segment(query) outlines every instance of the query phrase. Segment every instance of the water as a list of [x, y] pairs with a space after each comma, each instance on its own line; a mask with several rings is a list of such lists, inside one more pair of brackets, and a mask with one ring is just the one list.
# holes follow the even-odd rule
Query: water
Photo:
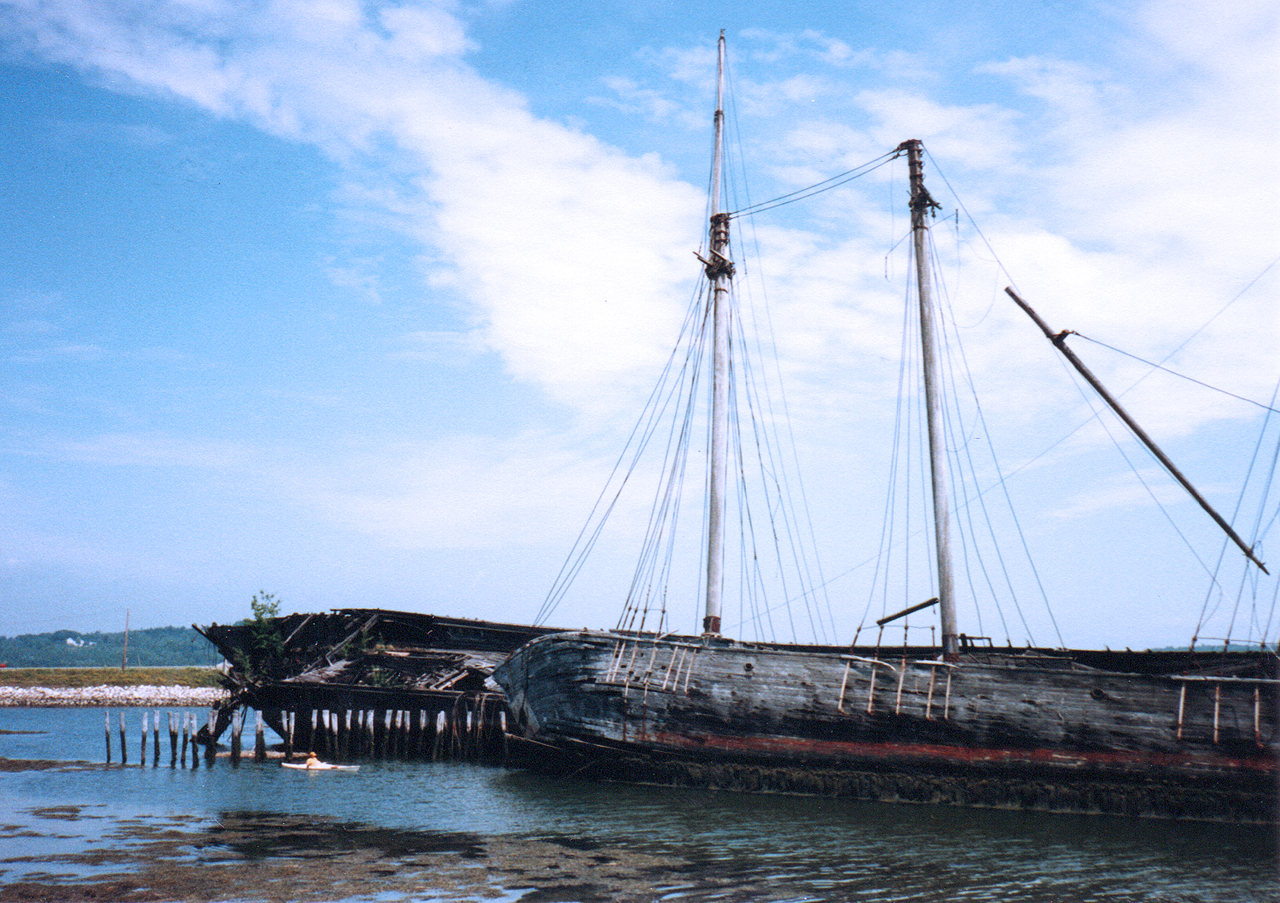
[[[402, 900], [639, 901], [1150, 901], [1154, 903], [1216, 903], [1280, 899], [1275, 830], [1249, 827], [872, 804], [556, 780], [480, 766], [454, 763], [364, 763], [358, 773], [293, 771], [269, 764], [170, 769], [167, 736], [162, 736], [161, 765], [137, 765], [141, 710], [127, 711], [130, 766], [106, 766], [102, 711], [78, 709], [0, 709], [0, 808], [0, 899]], [[112, 715], [113, 760], [118, 764], [118, 715]]]

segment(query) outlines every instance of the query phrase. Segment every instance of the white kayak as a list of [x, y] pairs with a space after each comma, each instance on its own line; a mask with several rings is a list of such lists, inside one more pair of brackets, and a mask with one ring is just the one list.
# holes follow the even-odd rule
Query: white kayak
[[297, 762], [282, 762], [282, 767], [294, 769], [314, 771], [325, 770], [354, 771], [358, 771], [360, 766], [352, 765], [338, 765], [320, 762], [305, 763]]

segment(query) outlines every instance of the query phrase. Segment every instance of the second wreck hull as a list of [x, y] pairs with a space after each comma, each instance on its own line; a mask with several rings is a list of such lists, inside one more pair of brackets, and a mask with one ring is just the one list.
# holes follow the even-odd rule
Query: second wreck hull
[[1253, 822], [1276, 821], [1276, 687], [1273, 655], [1214, 656], [1214, 673], [1192, 673], [1195, 659], [1152, 653], [1130, 653], [1126, 671], [1095, 667], [1074, 656], [971, 652], [950, 664], [919, 650], [858, 650], [734, 643], [716, 638], [681, 638], [585, 631], [544, 635], [520, 648], [496, 670], [532, 766], [613, 779], [903, 801]]

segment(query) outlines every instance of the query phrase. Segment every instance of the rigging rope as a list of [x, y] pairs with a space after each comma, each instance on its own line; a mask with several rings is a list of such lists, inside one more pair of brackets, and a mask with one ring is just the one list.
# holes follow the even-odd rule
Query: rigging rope
[[[1261, 634], [1259, 642], [1267, 645], [1280, 591], [1280, 581], [1275, 583], [1265, 626], [1257, 621], [1257, 574], [1246, 565], [1236, 596], [1224, 643], [1229, 645], [1247, 584], [1253, 584], [1253, 602], [1251, 609], [1250, 625], [1258, 627]], [[1264, 523], [1277, 464], [1280, 459], [1280, 436], [1277, 436], [1270, 467], [1264, 470], [1264, 484], [1261, 489], [1252, 537], [1256, 548], [1261, 545], [1261, 539], [1269, 530], [1280, 510]], [[1274, 407], [1280, 394], [1280, 383], [1276, 384], [1272, 397], [1272, 406], [1263, 406], [1268, 412], [1259, 433], [1233, 516], [1233, 520], [1243, 506], [1247, 487], [1260, 457], [1267, 432], [1272, 426], [1272, 413], [1278, 413]], [[1208, 588], [1192, 642], [1192, 646], [1212, 612], [1208, 608], [1216, 582]], [[1221, 568], [1229, 548], [1228, 543], [1224, 538], [1215, 573]]]
[[[995, 531], [992, 517], [985, 500], [990, 488], [978, 491], [979, 479], [971, 442], [958, 440], [970, 432], [965, 428], [957, 389], [961, 381], [956, 375], [956, 362], [974, 410], [973, 432], [986, 439], [986, 448], [997, 476], [1003, 472], [986, 422], [979, 396], [958, 332], [959, 328], [949, 294], [939, 278], [937, 288], [945, 303], [939, 306], [943, 324], [942, 339], [952, 338], [945, 351], [955, 348], [956, 354], [944, 354], [950, 378], [951, 415], [947, 419], [952, 438], [951, 446], [956, 463], [955, 471], [968, 479], [955, 482], [975, 489], [973, 498], [956, 499], [957, 512], [964, 511], [971, 524], [975, 508], [980, 512], [1005, 587], [1026, 633], [1029, 645], [1035, 645], [1034, 637], [1016, 593], [1013, 579]], [[998, 476], [995, 484], [1002, 489], [1006, 507], [1059, 644], [1062, 648], [1065, 643], [1050, 604], [1004, 479]], [[971, 528], [969, 534], [973, 539], [973, 552], [1006, 633], [1006, 639], [1011, 639], [1003, 609], [977, 542], [977, 532]], [[936, 254], [936, 246], [930, 241], [931, 252]], [[935, 274], [943, 271], [940, 265], [934, 268]], [[966, 534], [960, 530], [962, 541]]]
[[[1163, 366], [1162, 364], [1149, 361], [1136, 355], [1074, 331], [1070, 331], [1070, 334], [1137, 361], [1153, 368], [1196, 384], [1203, 387], [1235, 399], [1255, 406], [1272, 413], [1280, 413], [1276, 408], [1236, 394], [1214, 386]], [[1179, 346], [1179, 350], [1186, 345], [1185, 341]], [[1197, 332], [1202, 331], [1203, 325]], [[1166, 361], [1172, 354], [1165, 358]]]
[[[767, 299], [761, 305], [752, 304], [750, 288], [755, 280], [743, 280], [742, 287], [747, 304], [735, 304], [735, 310], [749, 314], [758, 325], [763, 318], [764, 329], [758, 326], [750, 331], [754, 339], [752, 353], [734, 356], [740, 364], [756, 449], [753, 459], [761, 470], [756, 478], [766, 491], [766, 501], [773, 499], [776, 504], [766, 505], [773, 534], [776, 560], [784, 560], [778, 533], [778, 521], [780, 517], [790, 551], [787, 560], [793, 562], [801, 586], [793, 593], [784, 573], [780, 575], [784, 600], [804, 600], [814, 637], [827, 641], [828, 629], [835, 632], [835, 619], [827, 592], [820, 559], [815, 553], [817, 542], [791, 424], [790, 413], [778, 355], [767, 353], [762, 341], [767, 336], [770, 347], [776, 346], [777, 340]], [[748, 351], [746, 319], [738, 315], [735, 330], [737, 347]], [[773, 361], [773, 384], [765, 367], [757, 368], [756, 362]], [[767, 293], [765, 282], [758, 276], [760, 291]], [[735, 223], [741, 239], [742, 223]], [[785, 435], [779, 434], [779, 423], [785, 428]], [[767, 607], [762, 612], [767, 616], [771, 609]], [[818, 601], [826, 604], [824, 612]], [[735, 298], [740, 295], [735, 285]]]
[[734, 218], [754, 215], [809, 198], [844, 185], [851, 181], [866, 175], [897, 158], [900, 155], [896, 149], [855, 168], [793, 192], [734, 211], [730, 215]]
[[[794, 600], [804, 600], [814, 635], [826, 635], [821, 611], [815, 623], [813, 607], [817, 593], [844, 573], [829, 581], [822, 578], [820, 564], [815, 581], [807, 557], [797, 551], [807, 547], [793, 531], [792, 517], [783, 517], [783, 529], [779, 529], [774, 515], [788, 512], [794, 517], [799, 513], [789, 509], [790, 494], [783, 491], [789, 469], [770, 455], [783, 447], [776, 435], [770, 438], [764, 434], [777, 429], [777, 421], [770, 407], [770, 392], [761, 392], [748, 356], [731, 384], [737, 386], [740, 380], [745, 391], [745, 404], [741, 415], [749, 418], [752, 432], [744, 435], [744, 424], [735, 417], [732, 430], [734, 451], [739, 479], [738, 510], [743, 536], [749, 539], [741, 550], [738, 579], [741, 591], [739, 605], [740, 624], [753, 623], [758, 633], [762, 628], [772, 635], [772, 612]], [[648, 402], [609, 478], [609, 483], [598, 499], [587, 524], [583, 528], [575, 545], [576, 551], [564, 565], [540, 612], [536, 623], [543, 623], [567, 590], [569, 584], [582, 568], [587, 554], [599, 538], [604, 522], [617, 504], [623, 488], [637, 466], [642, 452], [655, 436], [661, 412], [670, 408], [678, 395], [688, 402], [697, 393], [699, 365], [703, 357], [696, 340], [686, 345], [706, 311], [701, 311], [701, 295], [697, 294], [691, 303], [680, 339], [674, 348], [658, 385], [651, 394]], [[618, 627], [634, 628], [638, 622], [643, 630], [650, 610], [656, 610], [659, 632], [666, 627], [666, 597], [677, 542], [675, 529], [680, 507], [681, 485], [687, 472], [686, 461], [694, 426], [691, 412], [675, 419], [668, 435], [665, 457], [661, 470], [664, 476], [658, 489], [640, 560], [627, 595], [627, 603]], [[1093, 419], [1101, 419], [1097, 412], [1032, 459], [1007, 474], [1000, 468], [970, 374], [961, 347], [958, 359], [946, 358], [953, 388], [963, 382], [953, 369], [957, 364], [967, 380], [974, 406], [973, 419], [967, 428], [958, 404], [948, 408], [947, 420], [951, 424], [952, 438], [947, 454], [955, 460], [957, 473], [963, 472], [972, 478], [972, 491], [966, 490], [961, 497], [956, 486], [957, 507], [964, 512], [972, 529], [974, 515], [979, 513], [991, 532], [991, 515], [987, 510], [985, 496], [998, 486], [1001, 490], [1025, 553], [1027, 545], [1009, 496], [1008, 480], [1059, 445]], [[794, 594], [783, 578], [783, 601], [777, 605], [768, 605], [756, 592], [762, 588], [761, 557], [751, 528], [761, 510], [766, 513], [772, 528], [773, 551], [780, 561], [782, 548], [789, 545], [803, 585], [810, 587]], [[756, 204], [749, 204], [731, 214], [733, 221], [807, 199], [842, 186], [885, 165], [899, 155], [894, 151], [853, 169], [785, 195]], [[881, 536], [881, 552], [877, 557], [870, 598], [866, 601], [868, 612], [877, 593], [876, 584], [884, 580], [882, 591], [887, 590], [890, 570], [904, 569], [904, 578], [909, 581], [909, 568], [904, 561], [910, 558], [910, 520], [906, 532], [908, 536], [902, 564], [892, 563], [898, 542], [888, 538], [893, 531], [893, 515], [888, 514], [894, 493], [892, 488], [886, 503], [885, 533]], [[986, 436], [987, 450], [996, 468], [996, 482], [984, 489], [978, 489], [976, 478], [977, 471], [967, 436], [969, 429]], [[751, 478], [760, 480], [767, 490], [763, 509], [754, 509], [744, 488], [747, 472], [744, 442], [749, 437], [754, 441], [760, 472]], [[991, 598], [995, 599], [1000, 620], [1007, 636], [1009, 627], [997, 597], [993, 579], [976, 542], [972, 549], [965, 545], [964, 558], [967, 564], [973, 555]], [[1219, 389], [1093, 339], [1088, 340], [1130, 357], [1154, 369], [1158, 369], [1262, 408], [1269, 413], [1280, 413], [1276, 407], [1264, 405]], [[933, 158], [928, 156], [936, 171], [956, 199], [958, 211], [962, 210], [982, 241], [999, 271], [1014, 281]], [[1004, 575], [1002, 581], [1011, 596], [1018, 616], [1029, 635], [1030, 629], [1013, 590], [1013, 581], [999, 546], [995, 542], [996, 572]], [[1169, 355], [1182, 348], [1241, 296], [1279, 261], [1279, 257], [1216, 314]], [[1189, 549], [1190, 544], [1125, 453], [1120, 449], [1122, 455]], [[1265, 637], [1269, 633], [1276, 608], [1274, 598], [1264, 626], [1260, 624], [1256, 604], [1248, 620], [1261, 628]], [[903, 418], [901, 409], [895, 431], [896, 448], [905, 423], [909, 434], [915, 435], [910, 416]], [[735, 315], [732, 339], [742, 349], [746, 345], [740, 318]], [[1221, 592], [1216, 572], [1195, 556], [1212, 580], [1210, 596], [1215, 588]], [[948, 305], [948, 316], [944, 321], [944, 335], [957, 329], [954, 314]], [[1046, 608], [1048, 600], [1038, 572], [1033, 561], [1030, 566]], [[906, 495], [910, 503], [915, 478], [906, 467]], [[1051, 609], [1049, 617], [1060, 644], [1064, 643]], [[896, 457], [891, 469], [891, 486], [898, 479], [893, 476], [899, 467]], [[1238, 596], [1232, 619], [1233, 625], [1242, 601]], [[827, 599], [827, 623], [835, 623]], [[1211, 599], [1206, 598], [1202, 616], [1202, 626]], [[973, 574], [969, 571], [970, 591], [975, 596]], [[682, 347], [686, 347], [682, 364], [676, 363]], [[807, 519], [807, 502], [803, 502], [801, 518]], [[766, 305], [765, 316], [772, 337], [772, 326]], [[942, 266], [935, 268], [935, 279], [941, 280]], [[610, 485], [617, 488], [611, 499], [608, 495]], [[762, 399], [769, 403], [757, 410], [757, 404]], [[794, 637], [797, 627], [792, 619], [791, 628]], [[950, 300], [944, 289], [942, 294], [949, 306]], [[1260, 509], [1258, 516], [1260, 523], [1265, 517]], [[786, 404], [784, 396], [781, 403], [785, 413]], [[788, 607], [788, 619], [795, 617]], [[937, 254], [931, 242], [930, 253]], [[1119, 448], [1119, 444], [1112, 435], [1112, 442]], [[808, 520], [810, 534], [814, 525]], [[735, 398], [740, 389], [734, 388]]]
[[[1116, 395], [1120, 398], [1131, 391], [1156, 370], [1161, 370], [1212, 390], [1263, 409], [1268, 416], [1280, 412], [1276, 406], [1278, 400], [1274, 397], [1269, 405], [1231, 393], [1164, 367], [1163, 364], [1173, 357], [1224, 313], [1260, 281], [1263, 277], [1280, 263], [1280, 256], [1270, 262], [1226, 303], [1157, 363], [1149, 361], [1085, 336], [1081, 337], [1147, 365], [1151, 370]], [[1172, 517], [1143, 479], [1134, 463], [1122, 450], [1118, 441], [1108, 428], [1107, 433], [1113, 443], [1179, 537], [1192, 553], [1195, 559], [1210, 577], [1209, 597], [1213, 596], [1216, 589], [1219, 594], [1226, 595], [1217, 578], [1217, 569], [1210, 570], [1203, 560], [1191, 548], [1190, 542], [1173, 521]], [[958, 205], [990, 254], [994, 265], [1016, 287], [1016, 282], [991, 244], [950, 184], [942, 170], [926, 149], [925, 153]], [[1039, 454], [1004, 476], [1006, 480], [1029, 467], [1095, 419], [1106, 429], [1106, 425], [1098, 410], [1093, 404], [1091, 395], [1078, 386], [1094, 412], [1092, 416], [1078, 424]], [[1273, 595], [1264, 636], [1268, 636], [1280, 596], [1280, 583], [1273, 583]], [[1206, 612], [1209, 601], [1207, 597], [1197, 632], [1204, 626], [1204, 622], [1216, 612], [1216, 607]], [[1239, 608], [1244, 590], [1242, 586], [1234, 605]], [[1073, 372], [1063, 364], [1064, 368], [1071, 376], [1073, 383], [1076, 378]], [[1280, 444], [1276, 455], [1280, 458]], [[1260, 433], [1259, 444], [1264, 439]], [[1263, 432], [1268, 428], [1264, 423]], [[1280, 509], [1276, 513], [1280, 518]]]

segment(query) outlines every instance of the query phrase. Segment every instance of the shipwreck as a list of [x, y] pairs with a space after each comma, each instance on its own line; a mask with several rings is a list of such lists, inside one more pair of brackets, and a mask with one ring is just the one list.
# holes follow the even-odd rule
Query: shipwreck
[[223, 683], [229, 694], [200, 740], [215, 744], [240, 710], [255, 709], [283, 740], [283, 752], [315, 751], [337, 761], [376, 758], [473, 758], [492, 761], [503, 758], [507, 712], [504, 695], [489, 679], [495, 667], [515, 649], [552, 629], [375, 609], [341, 609], [324, 613], [294, 614], [227, 625], [193, 626], [224, 655]]

